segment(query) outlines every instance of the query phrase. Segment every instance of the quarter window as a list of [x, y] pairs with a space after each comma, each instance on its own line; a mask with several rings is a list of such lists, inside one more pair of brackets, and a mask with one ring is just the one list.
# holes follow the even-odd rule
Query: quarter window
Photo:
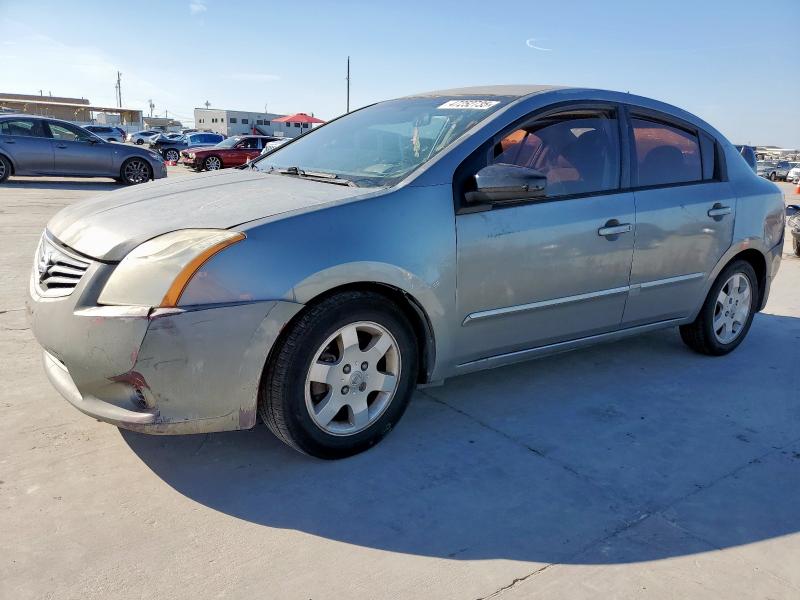
[[632, 118], [631, 123], [633, 130], [637, 185], [642, 186], [664, 185], [697, 181], [703, 180], [702, 164], [699, 140], [695, 134], [673, 126], [639, 118]]
[[547, 177], [547, 197], [600, 192], [619, 188], [620, 172], [620, 156], [617, 121], [613, 114], [594, 111], [576, 111], [538, 119], [510, 133], [494, 146], [492, 163], [504, 163], [527, 167], [539, 171]]

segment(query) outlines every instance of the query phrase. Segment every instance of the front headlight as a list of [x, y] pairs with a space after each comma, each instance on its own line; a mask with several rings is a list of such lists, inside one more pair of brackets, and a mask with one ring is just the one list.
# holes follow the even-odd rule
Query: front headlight
[[141, 244], [129, 253], [118, 265], [105, 285], [98, 300], [99, 304], [112, 305], [132, 305], [162, 307], [176, 307], [184, 289], [196, 271], [211, 257], [225, 248], [245, 238], [244, 233], [212, 229], [185, 229], [164, 234]]
[[189, 153], [188, 156], [190, 159], [194, 159], [195, 157], [195, 153]]

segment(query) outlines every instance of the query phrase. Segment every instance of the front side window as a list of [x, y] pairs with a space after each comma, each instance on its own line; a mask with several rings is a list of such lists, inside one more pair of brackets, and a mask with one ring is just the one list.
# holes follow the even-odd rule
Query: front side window
[[633, 131], [636, 173], [636, 185], [642, 186], [665, 185], [703, 180], [700, 144], [696, 134], [664, 123], [633, 117], [631, 123]]
[[40, 129], [34, 120], [30, 119], [16, 119], [12, 120], [7, 120], [0, 122], [0, 134], [13, 136], [36, 137], [41, 137]]
[[52, 138], [63, 141], [85, 141], [91, 139], [97, 139], [88, 132], [70, 124], [64, 123], [47, 122]]
[[278, 171], [293, 167], [306, 171], [334, 174], [363, 186], [394, 185], [446, 148], [467, 131], [512, 101], [513, 97], [499, 96], [483, 97], [428, 97], [406, 98], [379, 103], [353, 112], [319, 128], [315, 128], [292, 143], [282, 147], [256, 163], [256, 168], [263, 171]]
[[620, 180], [620, 156], [617, 120], [612, 113], [592, 111], [574, 111], [538, 119], [510, 133], [494, 146], [492, 164], [505, 163], [534, 169], [547, 177], [547, 197], [600, 192], [619, 188]]
[[259, 138], [245, 138], [237, 147], [244, 149], [259, 149]]

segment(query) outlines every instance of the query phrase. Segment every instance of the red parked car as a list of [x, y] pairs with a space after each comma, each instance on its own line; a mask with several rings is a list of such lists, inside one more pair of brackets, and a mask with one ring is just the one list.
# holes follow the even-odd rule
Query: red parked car
[[247, 135], [245, 136], [234, 136], [226, 139], [214, 146], [190, 148], [181, 151], [180, 163], [197, 170], [215, 170], [238, 166], [260, 155], [262, 149], [269, 142], [279, 138], [267, 136]]

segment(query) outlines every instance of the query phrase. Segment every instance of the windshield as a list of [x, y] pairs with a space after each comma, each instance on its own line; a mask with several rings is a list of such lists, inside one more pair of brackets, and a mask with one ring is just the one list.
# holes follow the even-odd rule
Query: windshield
[[384, 102], [351, 113], [280, 148], [253, 165], [260, 171], [281, 171], [295, 167], [301, 171], [332, 174], [362, 186], [381, 186], [394, 185], [445, 148], [469, 129], [514, 99], [506, 96], [448, 98], [444, 97], [406, 98]]
[[225, 139], [217, 144], [216, 145], [217, 148], [233, 148], [235, 144], [239, 142], [243, 138], [236, 136], [238, 137], [233, 137]]

